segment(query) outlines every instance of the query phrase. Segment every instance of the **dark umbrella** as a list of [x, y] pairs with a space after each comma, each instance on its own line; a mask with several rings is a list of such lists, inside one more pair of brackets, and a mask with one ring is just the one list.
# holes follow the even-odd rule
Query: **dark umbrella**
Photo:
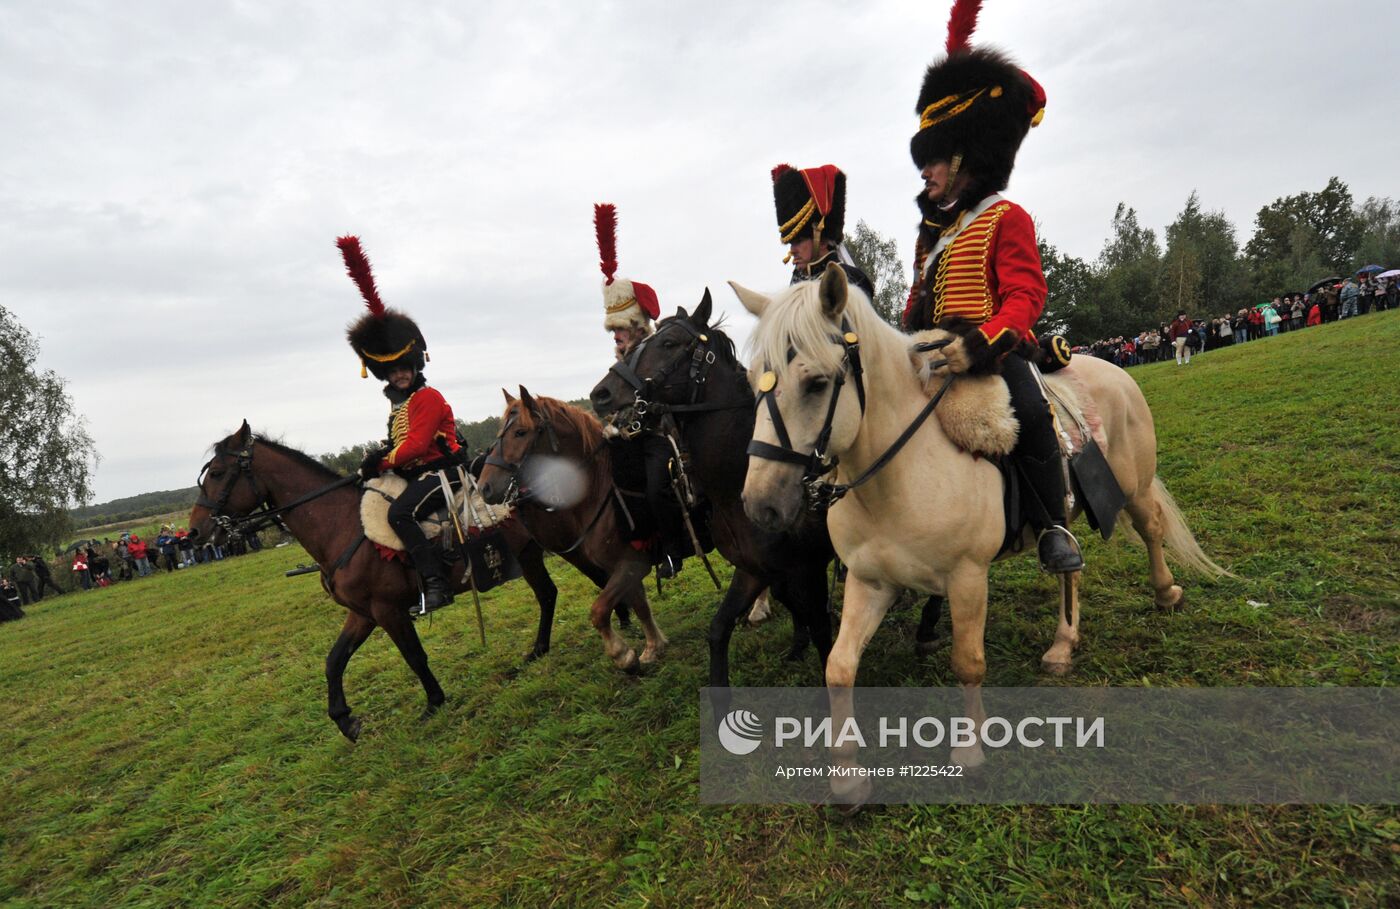
[[1371, 264], [1363, 267], [1357, 270], [1356, 274], [1369, 274], [1383, 271], [1385, 270], [1383, 266]]
[[1332, 276], [1320, 280], [1314, 283], [1308, 290], [1309, 293], [1314, 292], [1320, 288], [1337, 284], [1344, 279], [1340, 276]]

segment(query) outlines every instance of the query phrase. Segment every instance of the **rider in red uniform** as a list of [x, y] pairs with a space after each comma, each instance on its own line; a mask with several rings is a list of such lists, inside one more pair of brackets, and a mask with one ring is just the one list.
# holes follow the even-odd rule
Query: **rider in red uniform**
[[928, 67], [918, 99], [919, 128], [911, 141], [911, 155], [926, 184], [917, 199], [922, 215], [913, 284], [904, 323], [911, 330], [944, 327], [960, 335], [944, 352], [950, 372], [1000, 372], [1007, 382], [1020, 427], [1014, 458], [1031, 491], [1030, 518], [1039, 538], [1038, 550], [1042, 568], [1057, 573], [1079, 571], [1084, 565], [1077, 542], [1067, 528], [1064, 469], [1049, 407], [1026, 352], [1035, 350], [1032, 328], [1044, 308], [1047, 292], [1031, 217], [1024, 209], [999, 195], [1007, 184], [1021, 141], [1044, 115], [1045, 93], [1037, 82], [1000, 52], [969, 45], [981, 0], [956, 0], [949, 22], [946, 56]]
[[346, 336], [362, 363], [362, 378], [368, 371], [386, 383], [383, 392], [390, 403], [387, 444], [368, 453], [359, 471], [365, 480], [390, 470], [410, 481], [408, 486], [389, 507], [388, 522], [405, 545], [414, 566], [423, 579], [424, 611], [430, 611], [451, 603], [454, 595], [438, 548], [427, 540], [417, 519], [445, 503], [437, 470], [453, 462], [459, 449], [453, 411], [439, 391], [427, 385], [422, 370], [427, 359], [426, 343], [416, 323], [401, 311], [385, 307], [379, 297], [368, 261], [355, 237], [342, 237], [337, 241], [351, 275], [364, 297], [368, 311], [349, 327]]

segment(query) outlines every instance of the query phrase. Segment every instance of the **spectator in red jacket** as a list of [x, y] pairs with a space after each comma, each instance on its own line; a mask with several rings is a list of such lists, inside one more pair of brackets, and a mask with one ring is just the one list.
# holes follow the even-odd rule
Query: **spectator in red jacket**
[[1169, 327], [1169, 333], [1174, 345], [1176, 364], [1181, 365], [1189, 364], [1191, 355], [1190, 349], [1188, 345], [1189, 337], [1192, 330], [1192, 323], [1184, 310], [1179, 312]]

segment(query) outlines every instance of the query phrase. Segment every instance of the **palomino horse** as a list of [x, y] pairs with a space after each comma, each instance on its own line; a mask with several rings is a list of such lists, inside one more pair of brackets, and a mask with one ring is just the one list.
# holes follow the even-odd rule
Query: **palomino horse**
[[[594, 416], [557, 399], [532, 396], [522, 385], [518, 399], [505, 392], [507, 404], [499, 433], [480, 476], [481, 495], [490, 504], [501, 504], [514, 495], [515, 515], [539, 545], [569, 561], [601, 589], [589, 612], [592, 625], [600, 632], [606, 654], [617, 667], [630, 672], [658, 660], [668, 641], [654, 622], [642, 585], [651, 565], [645, 555], [632, 547], [622, 532], [609, 452], [599, 423]], [[537, 497], [522, 474], [541, 477], [550, 471], [580, 474], [581, 487], [566, 505]], [[632, 607], [643, 627], [647, 643], [640, 657], [612, 627], [611, 614], [622, 606]], [[548, 650], [549, 630], [542, 619], [535, 657]], [[530, 463], [532, 459], [552, 465], [544, 470]]]
[[[411, 568], [397, 560], [386, 561], [365, 538], [359, 515], [361, 494], [352, 477], [343, 477], [303, 453], [252, 433], [246, 420], [238, 431], [218, 443], [199, 480], [200, 499], [189, 518], [192, 537], [209, 538], [217, 528], [278, 516], [320, 567], [322, 585], [333, 600], [349, 610], [341, 632], [326, 658], [329, 716], [348, 739], [357, 740], [362, 721], [353, 715], [344, 695], [343, 675], [350, 658], [378, 625], [385, 630], [423, 686], [429, 703], [423, 717], [433, 714], [446, 698], [432, 671], [408, 610], [419, 598]], [[557, 591], [544, 566], [542, 550], [515, 521], [502, 526], [508, 547], [516, 554], [526, 580], [544, 610], [553, 611]], [[463, 566], [454, 566], [454, 589], [460, 593], [467, 589]]]
[[793, 532], [773, 533], [755, 526], [744, 513], [741, 497], [748, 461], [743, 445], [753, 435], [754, 405], [744, 368], [736, 359], [732, 341], [710, 321], [713, 304], [708, 289], [693, 316], [681, 307], [675, 316], [659, 322], [654, 333], [638, 345], [590, 393], [594, 409], [604, 418], [644, 400], [645, 421], [669, 414], [678, 427], [696, 485], [712, 506], [711, 527], [716, 548], [736, 567], [732, 580], [709, 629], [711, 687], [729, 686], [729, 644], [735, 626], [764, 588], [771, 586], [776, 597], [792, 611], [797, 634], [792, 655], [801, 657], [805, 629], [824, 661], [832, 646], [825, 569], [834, 552], [820, 516], [801, 521]]
[[[744, 494], [748, 514], [765, 527], [788, 527], [800, 517], [804, 503], [803, 466], [809, 451], [824, 465], [836, 460], [836, 479], [850, 488], [828, 511], [827, 525], [836, 551], [849, 567], [839, 632], [825, 671], [837, 728], [841, 726], [862, 653], [900, 587], [943, 595], [949, 600], [953, 632], [951, 668], [964, 689], [970, 718], [984, 720], [979, 689], [985, 674], [984, 639], [989, 567], [1003, 543], [1002, 476], [996, 467], [953, 446], [936, 420], [927, 420], [881, 468], [881, 458], [931, 401], [912, 365], [910, 338], [881, 321], [862, 292], [848, 289], [844, 272], [833, 266], [819, 281], [798, 284], [772, 298], [732, 285], [745, 307], [758, 316], [751, 379], [770, 396], [756, 423], [754, 446], [764, 454], [750, 459]], [[1184, 565], [1213, 576], [1226, 573], [1203, 553], [1161, 481], [1156, 478], [1156, 442], [1151, 413], [1137, 385], [1123, 370], [1087, 356], [1068, 366], [1097, 404], [1107, 445], [1105, 454], [1126, 497], [1133, 525], [1146, 544], [1156, 605], [1177, 608], [1184, 598], [1164, 560], [1164, 540]], [[1062, 601], [1054, 643], [1041, 660], [1046, 671], [1068, 672], [1079, 637], [1078, 572], [1061, 580]], [[955, 762], [974, 767], [983, 760], [980, 743], [953, 755]], [[793, 457], [772, 457], [783, 448]]]

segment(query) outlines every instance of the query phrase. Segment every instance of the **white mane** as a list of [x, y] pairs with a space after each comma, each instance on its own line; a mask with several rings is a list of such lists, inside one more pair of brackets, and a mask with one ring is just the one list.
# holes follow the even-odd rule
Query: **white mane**
[[[829, 374], [839, 370], [845, 352], [840, 345], [832, 343], [832, 336], [840, 333], [839, 326], [829, 321], [822, 312], [818, 281], [808, 281], [793, 285], [771, 298], [748, 342], [750, 382], [769, 369], [780, 371], [789, 361], [789, 350], [808, 361], [814, 370]], [[908, 337], [883, 321], [874, 310], [866, 294], [858, 288], [849, 285], [844, 314], [861, 343], [864, 362], [868, 364], [900, 362], [908, 365]]]

